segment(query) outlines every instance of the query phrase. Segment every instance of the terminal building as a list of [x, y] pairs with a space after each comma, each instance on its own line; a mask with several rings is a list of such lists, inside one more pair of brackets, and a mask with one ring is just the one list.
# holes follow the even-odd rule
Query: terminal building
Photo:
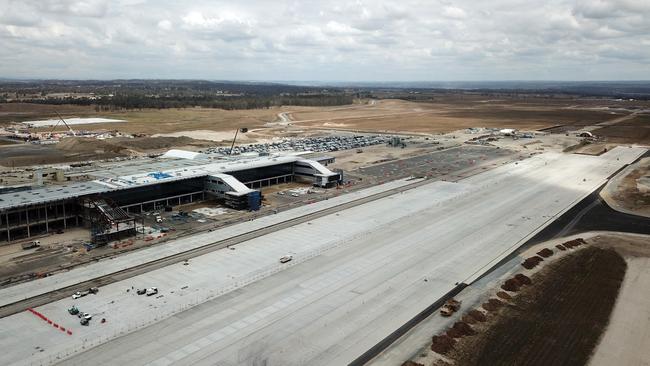
[[[258, 156], [220, 157], [215, 159], [202, 154], [178, 150], [171, 150], [161, 157], [145, 161], [125, 163], [109, 168], [91, 170], [77, 174], [91, 180], [0, 193], [0, 240], [11, 241], [62, 230], [72, 226], [85, 226], [89, 228], [94, 242], [100, 244], [136, 234], [136, 214], [208, 199], [215, 199], [232, 208], [246, 210], [257, 210], [261, 207], [262, 195], [259, 188], [276, 184], [296, 181], [309, 182], [316, 186], [327, 188], [335, 186], [342, 180], [342, 173], [329, 170], [326, 165], [334, 160], [330, 157], [308, 159], [296, 154]], [[73, 174], [66, 178], [73, 180], [81, 178]]]

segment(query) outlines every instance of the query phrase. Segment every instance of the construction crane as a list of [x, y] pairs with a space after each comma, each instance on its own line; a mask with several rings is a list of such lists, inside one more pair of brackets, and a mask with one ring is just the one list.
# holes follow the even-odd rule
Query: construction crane
[[73, 136], [76, 136], [76, 134], [74, 130], [69, 126], [59, 113], [55, 111], [55, 112], [59, 118], [59, 120], [53, 127], [49, 133], [50, 138], [51, 136], [54, 131], [61, 121], [66, 126]]
[[232, 155], [232, 153], [234, 146], [238, 133], [239, 132], [245, 133], [248, 132], [248, 128], [238, 128], [236, 131], [235, 135], [232, 142], [230, 150], [228, 155]]

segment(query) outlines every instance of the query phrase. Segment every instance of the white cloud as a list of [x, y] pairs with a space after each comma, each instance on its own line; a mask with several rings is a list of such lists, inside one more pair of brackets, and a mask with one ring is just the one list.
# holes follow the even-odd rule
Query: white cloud
[[172, 26], [173, 26], [171, 22], [172, 21], [170, 21], [166, 19], [162, 19], [164, 20], [160, 20], [157, 24], [158, 28], [159, 28], [166, 31], [171, 30]]
[[498, 78], [529, 79], [551, 76], [555, 79], [577, 79], [594, 77], [650, 79], [650, 51], [646, 51], [650, 36], [650, 2], [634, 0], [493, 0], [485, 3], [472, 0], [374, 0], [303, 2], [289, 0], [236, 2], [223, 0], [199, 0], [188, 2], [164, 0], [0, 0], [0, 77], [112, 78], [123, 77], [146, 77], [279, 80], [376, 80], [385, 78], [400, 80], [492, 79]]
[[458, 7], [452, 6], [445, 6], [443, 10], [443, 15], [446, 17], [454, 19], [465, 19], [467, 16], [466, 12], [462, 9]]

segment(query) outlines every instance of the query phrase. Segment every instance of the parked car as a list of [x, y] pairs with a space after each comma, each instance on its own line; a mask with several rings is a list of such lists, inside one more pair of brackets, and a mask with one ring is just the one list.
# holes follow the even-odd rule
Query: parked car
[[286, 263], [292, 260], [293, 258], [293, 256], [291, 255], [284, 255], [286, 256], [282, 256], [279, 261], [281, 262], [279, 263]]
[[89, 324], [89, 319], [83, 318], [80, 320], [80, 324], [86, 326], [90, 325]]
[[144, 295], [147, 291], [147, 289], [139, 289], [135, 292], [139, 295]]
[[152, 296], [158, 293], [158, 289], [156, 287], [152, 287], [146, 290], [146, 295], [148, 296]]
[[93, 287], [89, 289], [88, 291], [90, 292], [88, 293], [97, 294], [99, 290], [97, 287]]

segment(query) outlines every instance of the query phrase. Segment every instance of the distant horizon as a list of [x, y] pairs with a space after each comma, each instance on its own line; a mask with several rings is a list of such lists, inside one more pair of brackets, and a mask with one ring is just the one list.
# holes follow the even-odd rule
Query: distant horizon
[[592, 79], [588, 80], [534, 79], [500, 79], [488, 80], [468, 79], [446, 80], [351, 80], [299, 80], [251, 79], [221, 79], [199, 78], [165, 78], [143, 77], [117, 78], [58, 78], [36, 77], [31, 78], [13, 77], [6, 77], [0, 76], [0, 81], [44, 81], [48, 82], [63, 81], [99, 81], [103, 82], [118, 81], [199, 81], [236, 84], [239, 83], [271, 83], [276, 84], [309, 83], [322, 84], [326, 83], [347, 84], [382, 84], [405, 83], [415, 84], [438, 83], [442, 84], [447, 83], [451, 84], [456, 83], [475, 83], [479, 84], [492, 83], [618, 83], [650, 83], [650, 79]]

